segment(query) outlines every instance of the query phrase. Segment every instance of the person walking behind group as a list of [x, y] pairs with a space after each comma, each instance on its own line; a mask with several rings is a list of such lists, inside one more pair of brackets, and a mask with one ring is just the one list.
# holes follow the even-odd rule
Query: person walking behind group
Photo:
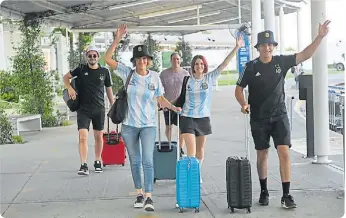
[[[244, 45], [243, 39], [240, 37], [236, 39], [236, 45], [232, 51], [216, 69], [208, 73], [208, 65], [205, 57], [201, 55], [197, 55], [192, 59], [191, 66], [191, 75], [186, 85], [185, 103], [184, 103], [180, 119], [180, 129], [186, 144], [187, 150], [187, 156], [192, 157], [196, 157], [199, 161], [201, 168], [204, 158], [204, 149], [207, 135], [212, 134], [212, 130], [210, 121], [211, 109], [211, 102], [214, 82], [224, 69], [225, 69], [236, 54], [239, 48]], [[201, 183], [203, 182], [201, 176]]]
[[[127, 90], [128, 98], [128, 110], [127, 115], [122, 124], [122, 134], [127, 150], [129, 157], [134, 185], [138, 194], [134, 206], [136, 208], [143, 208], [147, 211], [154, 211], [154, 207], [152, 197], [154, 179], [153, 158], [156, 135], [156, 115], [157, 108], [156, 101], [164, 107], [174, 111], [178, 112], [182, 109], [174, 106], [163, 96], [164, 90], [160, 79], [158, 73], [147, 69], [152, 65], [153, 57], [149, 54], [148, 49], [145, 45], [136, 45], [133, 49], [133, 56], [131, 60], [135, 69], [125, 65], [112, 59], [112, 57], [120, 41], [127, 31], [126, 25], [122, 24], [116, 31], [116, 37], [104, 56], [106, 62], [116, 73], [122, 79], [125, 84], [129, 76], [131, 77], [129, 81]], [[145, 200], [143, 195], [141, 173], [141, 168], [142, 164], [144, 171]], [[141, 143], [142, 150], [139, 148]]]
[[[171, 54], [170, 59], [171, 63], [171, 67], [161, 72], [160, 76], [165, 92], [164, 96], [174, 105], [180, 94], [183, 81], [184, 77], [189, 75], [189, 72], [184, 69], [180, 66], [181, 62], [181, 58], [179, 53], [175, 52]], [[171, 140], [172, 132], [172, 124], [177, 126], [177, 114], [164, 110], [165, 123], [166, 127], [165, 132], [166, 136], [169, 141]], [[184, 141], [180, 134], [179, 140], [180, 152], [181, 157], [184, 153], [183, 149]], [[171, 125], [169, 125], [169, 119], [171, 119], [170, 123]], [[171, 117], [168, 115], [171, 114]]]
[[[272, 137], [279, 158], [283, 195], [281, 199], [281, 204], [283, 208], [296, 208], [296, 204], [289, 192], [290, 188], [291, 165], [289, 155], [289, 148], [291, 148], [290, 124], [285, 103], [285, 93], [284, 89], [285, 79], [287, 72], [290, 68], [299, 64], [312, 57], [329, 30], [328, 26], [331, 21], [326, 21], [324, 24], [319, 26], [318, 35], [313, 42], [302, 51], [292, 55], [287, 55], [273, 56], [273, 50], [278, 44], [274, 39], [273, 32], [268, 30], [258, 33], [257, 40], [255, 47], [259, 52], [259, 57], [254, 60], [247, 63], [243, 74], [239, 77], [235, 91], [235, 96], [241, 107], [243, 113], [250, 113], [250, 122], [252, 135], [257, 153], [257, 169], [260, 182], [261, 191], [259, 201], [260, 205], [269, 205], [269, 195], [267, 187], [267, 180], [268, 150], [270, 146], [270, 137]], [[249, 89], [248, 103], [244, 97], [243, 90], [247, 85]]]
[[80, 107], [77, 111], [77, 122], [79, 134], [79, 150], [81, 162], [81, 166], [78, 172], [79, 175], [89, 175], [89, 170], [87, 165], [88, 145], [87, 141], [88, 139], [88, 134], [90, 122], [92, 122], [94, 132], [95, 146], [95, 157], [96, 159], [94, 163], [95, 172], [98, 173], [103, 172], [101, 160], [101, 155], [103, 147], [103, 135], [105, 116], [105, 107], [104, 92], [105, 88], [110, 105], [114, 104], [114, 99], [112, 89], [112, 79], [109, 70], [99, 65], [98, 62], [100, 56], [97, 47], [89, 46], [86, 52], [87, 61], [87, 65], [81, 65], [74, 70], [65, 74], [63, 78], [65, 86], [68, 90], [70, 98], [76, 99], [76, 92], [72, 87], [69, 80], [73, 77], [77, 77], [79, 82], [78, 93], [80, 103]]

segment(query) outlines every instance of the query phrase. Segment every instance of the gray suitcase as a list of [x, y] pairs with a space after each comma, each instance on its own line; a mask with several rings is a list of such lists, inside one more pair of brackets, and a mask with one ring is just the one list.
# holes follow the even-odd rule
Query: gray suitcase
[[[160, 140], [155, 142], [154, 157], [154, 182], [155, 184], [157, 180], [175, 180], [176, 178], [176, 163], [179, 159], [179, 154], [180, 150], [178, 144], [179, 140], [175, 141], [161, 141], [161, 132], [160, 115], [160, 111], [158, 111], [158, 139]], [[178, 140], [179, 138], [179, 121], [178, 123]], [[169, 117], [171, 117], [170, 112], [169, 110]], [[171, 119], [170, 121], [169, 119], [169, 125], [170, 123]]]

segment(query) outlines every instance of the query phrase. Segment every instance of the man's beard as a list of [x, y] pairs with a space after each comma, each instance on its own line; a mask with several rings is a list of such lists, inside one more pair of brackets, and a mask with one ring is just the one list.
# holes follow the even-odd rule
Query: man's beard
[[89, 65], [93, 65], [92, 66], [97, 64], [98, 63], [94, 60], [90, 61], [89, 59], [88, 63]]

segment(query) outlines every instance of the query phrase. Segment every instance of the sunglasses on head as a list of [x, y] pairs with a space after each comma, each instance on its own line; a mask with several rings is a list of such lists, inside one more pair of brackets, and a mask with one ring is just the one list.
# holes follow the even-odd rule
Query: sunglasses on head
[[91, 55], [90, 53], [88, 56], [88, 58], [97, 58], [97, 55], [95, 54]]

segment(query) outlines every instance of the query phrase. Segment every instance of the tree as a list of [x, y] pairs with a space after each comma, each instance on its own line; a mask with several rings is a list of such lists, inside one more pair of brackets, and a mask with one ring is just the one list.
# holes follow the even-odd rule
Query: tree
[[179, 41], [178, 41], [176, 45], [176, 49], [175, 51], [179, 53], [181, 56], [183, 61], [182, 62], [181, 66], [189, 66], [191, 65], [192, 55], [192, 49], [189, 43], [185, 41], [183, 39]]
[[59, 125], [61, 117], [53, 115], [54, 108], [53, 97], [53, 82], [52, 75], [45, 72], [44, 67], [46, 65], [42, 51], [40, 47], [41, 31], [40, 20], [34, 20], [24, 19], [19, 28], [21, 32], [21, 41], [18, 47], [14, 47], [17, 53], [13, 58], [13, 74], [16, 79], [16, 87], [23, 101], [21, 103], [21, 114], [41, 114], [42, 118], [42, 125], [45, 127]]
[[152, 38], [151, 34], [148, 34], [148, 36], [142, 43], [148, 47], [149, 55], [150, 53], [153, 57], [153, 64], [151, 68], [149, 69], [158, 72], [160, 71], [161, 67], [161, 56], [159, 50], [160, 52], [160, 46], [158, 42]]

